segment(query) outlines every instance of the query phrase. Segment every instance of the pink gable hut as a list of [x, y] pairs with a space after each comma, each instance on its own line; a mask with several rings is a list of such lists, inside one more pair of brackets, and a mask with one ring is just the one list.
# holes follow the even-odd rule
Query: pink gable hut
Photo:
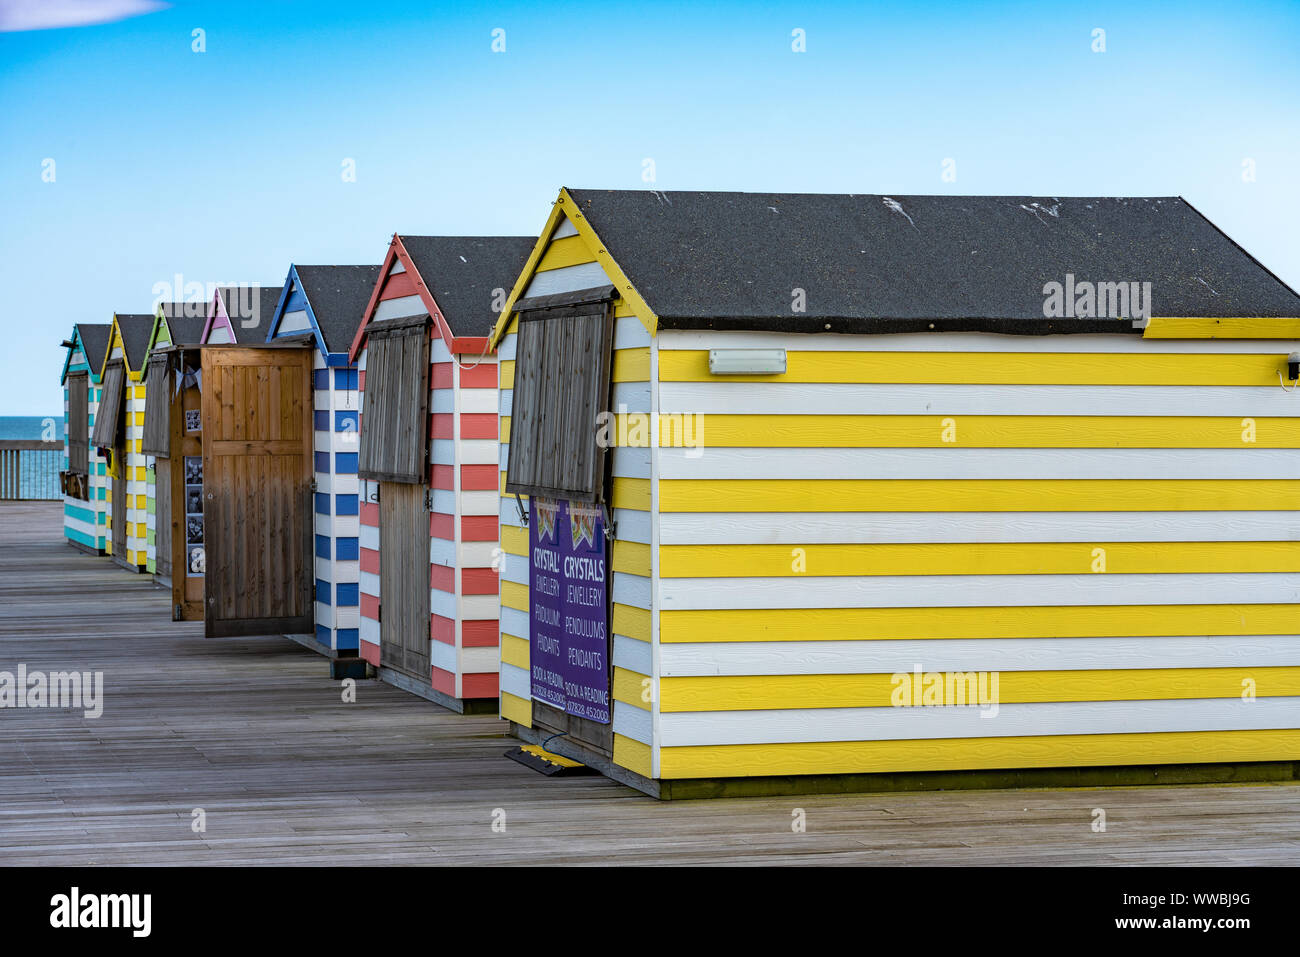
[[233, 343], [256, 344], [265, 342], [267, 329], [276, 309], [282, 288], [282, 284], [266, 285], [249, 284], [220, 286], [215, 289], [208, 308], [208, 316], [200, 344], [228, 344]]

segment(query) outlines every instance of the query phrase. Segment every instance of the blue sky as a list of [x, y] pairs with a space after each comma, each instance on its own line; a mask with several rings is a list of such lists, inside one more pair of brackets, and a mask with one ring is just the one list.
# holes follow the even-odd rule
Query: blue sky
[[[75, 321], [108, 322], [113, 311], [147, 312], [159, 282], [282, 281], [290, 263], [380, 262], [391, 233], [536, 234], [559, 186], [843, 192], [1062, 195], [1182, 195], [1293, 287], [1300, 281], [1300, 3], [761, 4], [733, 2], [449, 4], [386, 2], [185, 2], [100, 25], [0, 32], [0, 415], [47, 414], [61, 408], [59, 343]], [[84, 18], [86, 8], [111, 16], [148, 0], [0, 0], [0, 27], [33, 9]], [[505, 30], [505, 53], [492, 52], [493, 29]], [[790, 49], [796, 27], [806, 34], [806, 53]], [[207, 52], [191, 51], [195, 29], [203, 29]], [[944, 159], [955, 160], [956, 182], [942, 179]], [[1093, 52], [1095, 28], [1105, 30], [1105, 53]], [[645, 159], [654, 160], [655, 183], [641, 179]], [[342, 177], [344, 160], [355, 160], [355, 183]], [[46, 159], [54, 159], [54, 183], [41, 179]]]

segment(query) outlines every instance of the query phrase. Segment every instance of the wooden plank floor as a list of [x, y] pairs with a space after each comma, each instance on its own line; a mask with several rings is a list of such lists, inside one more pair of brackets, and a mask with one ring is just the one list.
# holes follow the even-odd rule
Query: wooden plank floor
[[[0, 709], [0, 864], [550, 864], [556, 863], [705, 864], [1293, 864], [1300, 859], [1300, 788], [1289, 785], [887, 794], [660, 803], [600, 777], [547, 778], [502, 757], [512, 743], [495, 717], [462, 717], [376, 681], [358, 682], [359, 701], [345, 705], [324, 659], [283, 638], [204, 640], [201, 625], [169, 622], [166, 595], [147, 580], [62, 544], [59, 504], [0, 503], [0, 670], [103, 670], [106, 700], [102, 717], [88, 721], [80, 710]], [[807, 833], [791, 833], [791, 813], [796, 806], [807, 812]], [[1091, 831], [1093, 807], [1107, 812], [1107, 832]], [[206, 833], [190, 830], [194, 808], [206, 811]], [[495, 808], [506, 812], [506, 833], [491, 830]]]

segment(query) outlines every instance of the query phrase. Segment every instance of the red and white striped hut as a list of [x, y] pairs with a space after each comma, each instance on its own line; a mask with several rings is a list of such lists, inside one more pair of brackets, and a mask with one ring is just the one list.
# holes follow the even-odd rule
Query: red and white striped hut
[[380, 678], [460, 712], [496, 712], [498, 693], [498, 519], [499, 503], [496, 357], [488, 353], [488, 337], [511, 286], [535, 244], [530, 237], [436, 237], [395, 235], [349, 354], [360, 370], [361, 408], [360, 477], [360, 656], [378, 668]]

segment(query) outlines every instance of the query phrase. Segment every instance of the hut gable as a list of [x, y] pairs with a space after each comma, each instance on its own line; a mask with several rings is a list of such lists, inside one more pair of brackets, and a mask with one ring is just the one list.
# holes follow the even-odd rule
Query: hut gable
[[81, 362], [86, 366], [93, 382], [98, 384], [112, 329], [111, 323], [93, 324], [79, 323], [74, 325], [74, 331], [61, 375], [61, 384], [66, 382], [67, 375]]
[[208, 311], [208, 303], [200, 301], [160, 302], [155, 310], [154, 323], [146, 351], [149, 355], [156, 349], [174, 345], [197, 345], [201, 341]]
[[504, 302], [508, 285], [518, 274], [535, 242], [534, 237], [452, 237], [404, 236], [399, 239], [425, 288], [429, 291], [454, 337], [485, 337], [490, 333]]
[[296, 265], [291, 267], [274, 314], [267, 340], [310, 333], [331, 367], [348, 365], [348, 349], [380, 273], [379, 265], [353, 265], [331, 266]]
[[129, 378], [138, 382], [142, 375], [150, 343], [153, 336], [155, 316], [147, 314], [115, 314], [108, 353], [105, 358], [105, 364], [110, 358], [123, 358]]
[[444, 339], [450, 352], [481, 354], [506, 298], [510, 283], [518, 276], [536, 239], [529, 237], [457, 237], [394, 235], [381, 272], [383, 279], [373, 290], [350, 349], [354, 361], [364, 345], [370, 324], [423, 312], [432, 317], [437, 337]]
[[79, 323], [76, 327], [76, 334], [84, 350], [93, 380], [97, 383], [101, 381], [104, 366], [112, 336], [112, 323]]
[[223, 286], [215, 289], [209, 306], [207, 319], [198, 344], [224, 344], [241, 342], [262, 342], [265, 337], [265, 330], [275, 312], [282, 288], [280, 284], [270, 285], [249, 284], [237, 286]]

